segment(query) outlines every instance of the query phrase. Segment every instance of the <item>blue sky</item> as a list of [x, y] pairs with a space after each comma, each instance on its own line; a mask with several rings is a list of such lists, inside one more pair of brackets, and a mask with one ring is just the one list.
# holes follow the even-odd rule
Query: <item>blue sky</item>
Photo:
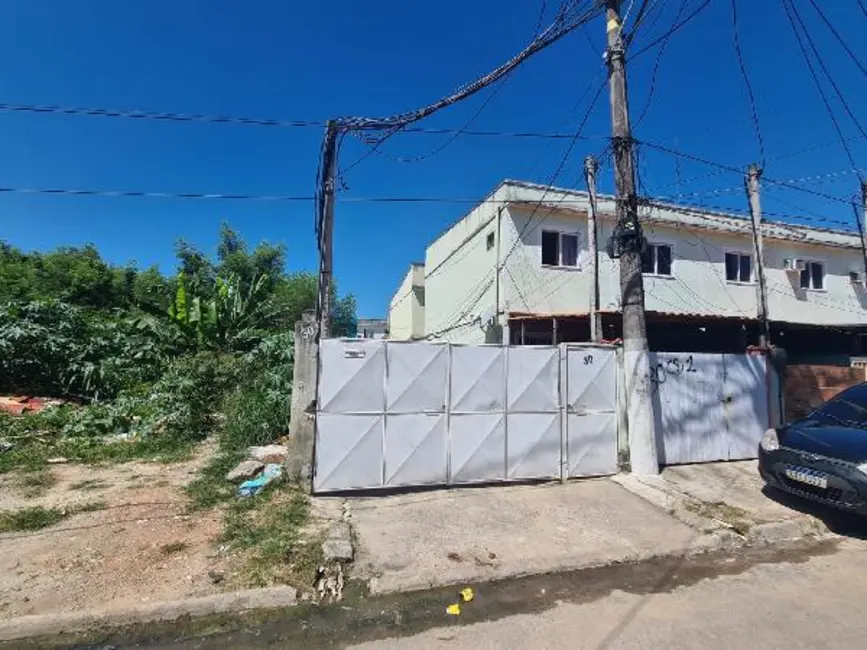
[[[530, 41], [538, 20], [542, 0], [503, 3], [492, 0], [441, 0], [437, 3], [341, 0], [324, 3], [270, 0], [152, 0], [145, 2], [34, 0], [0, 4], [0, 102], [320, 120], [343, 115], [388, 115], [424, 105], [500, 64]], [[0, 112], [0, 187], [47, 187], [292, 195], [312, 195], [321, 135], [321, 129], [153, 122], [135, 120]], [[28, 250], [94, 242], [111, 262], [173, 267], [172, 245], [180, 236], [211, 252], [221, 220], [227, 220], [249, 241], [286, 242], [290, 269], [316, 269], [312, 206], [306, 203], [233, 202], [2, 194], [0, 198], [0, 238]], [[760, 159], [744, 86], [733, 49], [730, 1], [713, 0], [707, 10], [672, 38], [659, 64], [653, 99], [634, 136], [740, 168]], [[754, 88], [766, 152], [766, 176], [782, 180], [837, 174], [801, 182], [801, 187], [849, 198], [859, 186], [810, 77], [779, 0], [739, 1], [741, 45]], [[484, 197], [503, 177], [548, 182], [563, 156], [567, 141], [463, 136], [423, 162], [400, 163], [393, 158], [419, 156], [442, 145], [447, 136], [402, 134], [346, 174], [342, 197]], [[388, 204], [347, 202], [336, 207], [335, 270], [340, 289], [357, 295], [361, 317], [382, 315], [409, 262], [423, 258], [425, 246], [469, 207], [460, 203]], [[585, 113], [602, 65], [603, 19], [599, 18], [529, 61], [506, 80], [473, 123], [474, 130], [572, 132]], [[644, 148], [639, 165], [643, 194], [691, 194], [685, 200], [745, 210], [740, 176]], [[867, 127], [867, 83], [807, 0], [795, 0], [835, 80], [857, 116]], [[799, 192], [766, 186], [762, 203], [767, 212], [793, 214], [827, 227], [819, 218], [855, 223], [849, 206]], [[610, 127], [606, 90], [556, 184], [584, 188], [580, 172], [583, 156], [601, 151]], [[866, 61], [863, 33], [867, 20], [854, 0], [820, 3], [847, 43]], [[630, 61], [629, 88], [633, 121], [641, 114], [651, 85], [658, 47]], [[422, 123], [430, 128], [463, 126], [489, 97], [487, 91]], [[636, 35], [636, 50], [669, 28], [681, 1], [662, 0], [658, 17]], [[340, 158], [344, 168], [367, 151], [365, 144], [347, 138]], [[848, 138], [860, 135], [835, 97], [832, 103]], [[857, 164], [866, 166], [867, 140], [850, 142]], [[602, 170], [602, 190], [611, 190], [611, 170]], [[548, 19], [558, 2], [548, 2]], [[687, 0], [687, 13], [700, 2]]]

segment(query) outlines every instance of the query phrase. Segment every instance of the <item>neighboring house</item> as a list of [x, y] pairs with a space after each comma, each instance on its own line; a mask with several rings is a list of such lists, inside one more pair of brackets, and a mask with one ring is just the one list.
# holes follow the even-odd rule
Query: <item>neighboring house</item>
[[[505, 342], [516, 344], [549, 344], [553, 342], [589, 340], [589, 317], [593, 285], [588, 244], [587, 193], [506, 180], [486, 199], [427, 247], [425, 265], [413, 265], [391, 303], [389, 314], [391, 339], [435, 338], [464, 343]], [[651, 349], [678, 351], [741, 351], [758, 340], [756, 269], [749, 219], [692, 207], [653, 202], [640, 208], [648, 245], [643, 264], [648, 335]], [[779, 223], [763, 223], [765, 269], [772, 341], [794, 353], [861, 354], [861, 335], [867, 332], [867, 295], [861, 241], [855, 234]], [[621, 337], [619, 261], [604, 253], [615, 222], [613, 197], [601, 196], [598, 203], [599, 302], [605, 340]]]
[[410, 267], [396, 293], [390, 302], [388, 316], [388, 338], [394, 340], [413, 340], [422, 338], [426, 336], [424, 317], [425, 307], [424, 264], [419, 262], [413, 262]]
[[367, 339], [381, 339], [386, 337], [388, 329], [387, 321], [383, 319], [358, 319], [357, 328], [357, 337]]

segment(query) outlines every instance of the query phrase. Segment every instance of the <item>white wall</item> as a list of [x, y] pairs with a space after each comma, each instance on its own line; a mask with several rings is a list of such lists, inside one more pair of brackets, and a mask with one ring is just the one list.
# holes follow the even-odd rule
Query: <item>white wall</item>
[[[498, 214], [507, 188], [501, 188], [473, 210], [427, 248], [425, 263], [425, 335], [456, 343], [483, 343], [487, 340], [484, 326], [487, 321], [496, 317], [497, 267]], [[493, 248], [488, 249], [488, 236], [494, 235]]]
[[[478, 322], [498, 315], [499, 324], [507, 326], [508, 314], [581, 315], [589, 313], [592, 284], [589, 269], [587, 199], [584, 193], [544, 188], [523, 183], [507, 182], [427, 248], [425, 266], [425, 335], [437, 334], [451, 342], [480, 343], [487, 339]], [[752, 254], [752, 235], [749, 220], [656, 203], [653, 208], [641, 208], [647, 240], [673, 247], [673, 277], [644, 276], [647, 310], [670, 313], [755, 319], [757, 315], [757, 292], [755, 283], [741, 284], [726, 281], [725, 252]], [[867, 290], [852, 285], [848, 272], [864, 268], [857, 236], [768, 222], [763, 226], [770, 319], [778, 321], [825, 325], [867, 323]], [[604, 311], [620, 311], [619, 263], [604, 252], [614, 226], [614, 200], [604, 196], [599, 200], [600, 308]], [[547, 268], [541, 264], [541, 239], [544, 229], [579, 235], [579, 265], [574, 268]], [[800, 290], [797, 275], [783, 271], [786, 257], [825, 262], [825, 287], [823, 291]], [[487, 250], [486, 237], [493, 232], [498, 240], [492, 250]], [[503, 267], [497, 279], [498, 258]]]
[[[725, 253], [736, 252], [753, 256], [752, 237], [749, 221], [709, 215], [686, 215], [667, 209], [644, 209], [644, 228], [648, 242], [671, 245], [673, 254], [672, 277], [644, 275], [646, 309], [677, 314], [711, 315], [756, 319], [758, 297], [753, 263], [753, 283], [743, 284], [726, 281]], [[521, 237], [521, 243], [506, 261], [502, 281], [503, 311], [543, 314], [586, 314], [589, 310], [592, 282], [587, 261], [589, 256], [587, 206], [578, 194], [572, 200], [558, 204], [556, 208], [510, 205], [503, 222], [504, 242]], [[796, 227], [766, 224], [764, 230], [765, 261], [770, 319], [778, 321], [825, 325], [867, 323], [867, 289], [851, 284], [849, 271], [864, 271], [860, 248], [854, 235], [828, 233]], [[613, 203], [604, 199], [600, 204], [598, 235], [600, 276], [600, 308], [604, 311], [618, 311], [620, 303], [619, 262], [603, 252], [614, 228]], [[541, 238], [543, 229], [579, 234], [580, 255], [578, 268], [545, 268], [541, 262]], [[820, 291], [799, 289], [799, 275], [785, 272], [783, 260], [793, 258], [817, 261], [825, 263], [825, 288]], [[555, 192], [545, 200], [555, 205], [559, 198]], [[814, 243], [825, 236], [832, 244]], [[810, 243], [790, 241], [793, 236]]]
[[425, 297], [423, 265], [413, 264], [408, 271], [390, 302], [388, 316], [389, 338], [393, 340], [407, 340], [421, 338], [425, 335], [424, 328], [424, 305]]

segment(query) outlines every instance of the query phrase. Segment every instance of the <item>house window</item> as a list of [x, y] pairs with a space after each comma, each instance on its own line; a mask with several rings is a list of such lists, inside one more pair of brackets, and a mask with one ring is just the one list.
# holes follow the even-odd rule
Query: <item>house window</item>
[[642, 272], [645, 274], [665, 276], [672, 276], [672, 251], [670, 245], [660, 244], [647, 244], [644, 252], [642, 256]]
[[728, 282], [744, 283], [748, 283], [752, 282], [752, 256], [740, 253], [725, 253], [726, 278]]
[[824, 290], [824, 264], [820, 262], [806, 262], [805, 267], [800, 273], [800, 287], [803, 289]]
[[487, 234], [486, 243], [486, 248], [488, 252], [493, 249], [495, 245], [495, 232], [491, 232]]
[[561, 233], [554, 231], [542, 231], [542, 264], [546, 266], [578, 267], [578, 238], [577, 234]]

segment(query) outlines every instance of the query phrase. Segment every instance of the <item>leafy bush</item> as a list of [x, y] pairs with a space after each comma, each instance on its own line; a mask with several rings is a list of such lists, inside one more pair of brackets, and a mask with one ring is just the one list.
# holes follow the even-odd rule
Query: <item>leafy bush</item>
[[176, 343], [152, 324], [141, 319], [119, 318], [56, 301], [0, 304], [0, 391], [51, 396], [75, 397], [88, 401], [112, 397], [124, 388], [157, 378], [167, 361], [178, 348]]

